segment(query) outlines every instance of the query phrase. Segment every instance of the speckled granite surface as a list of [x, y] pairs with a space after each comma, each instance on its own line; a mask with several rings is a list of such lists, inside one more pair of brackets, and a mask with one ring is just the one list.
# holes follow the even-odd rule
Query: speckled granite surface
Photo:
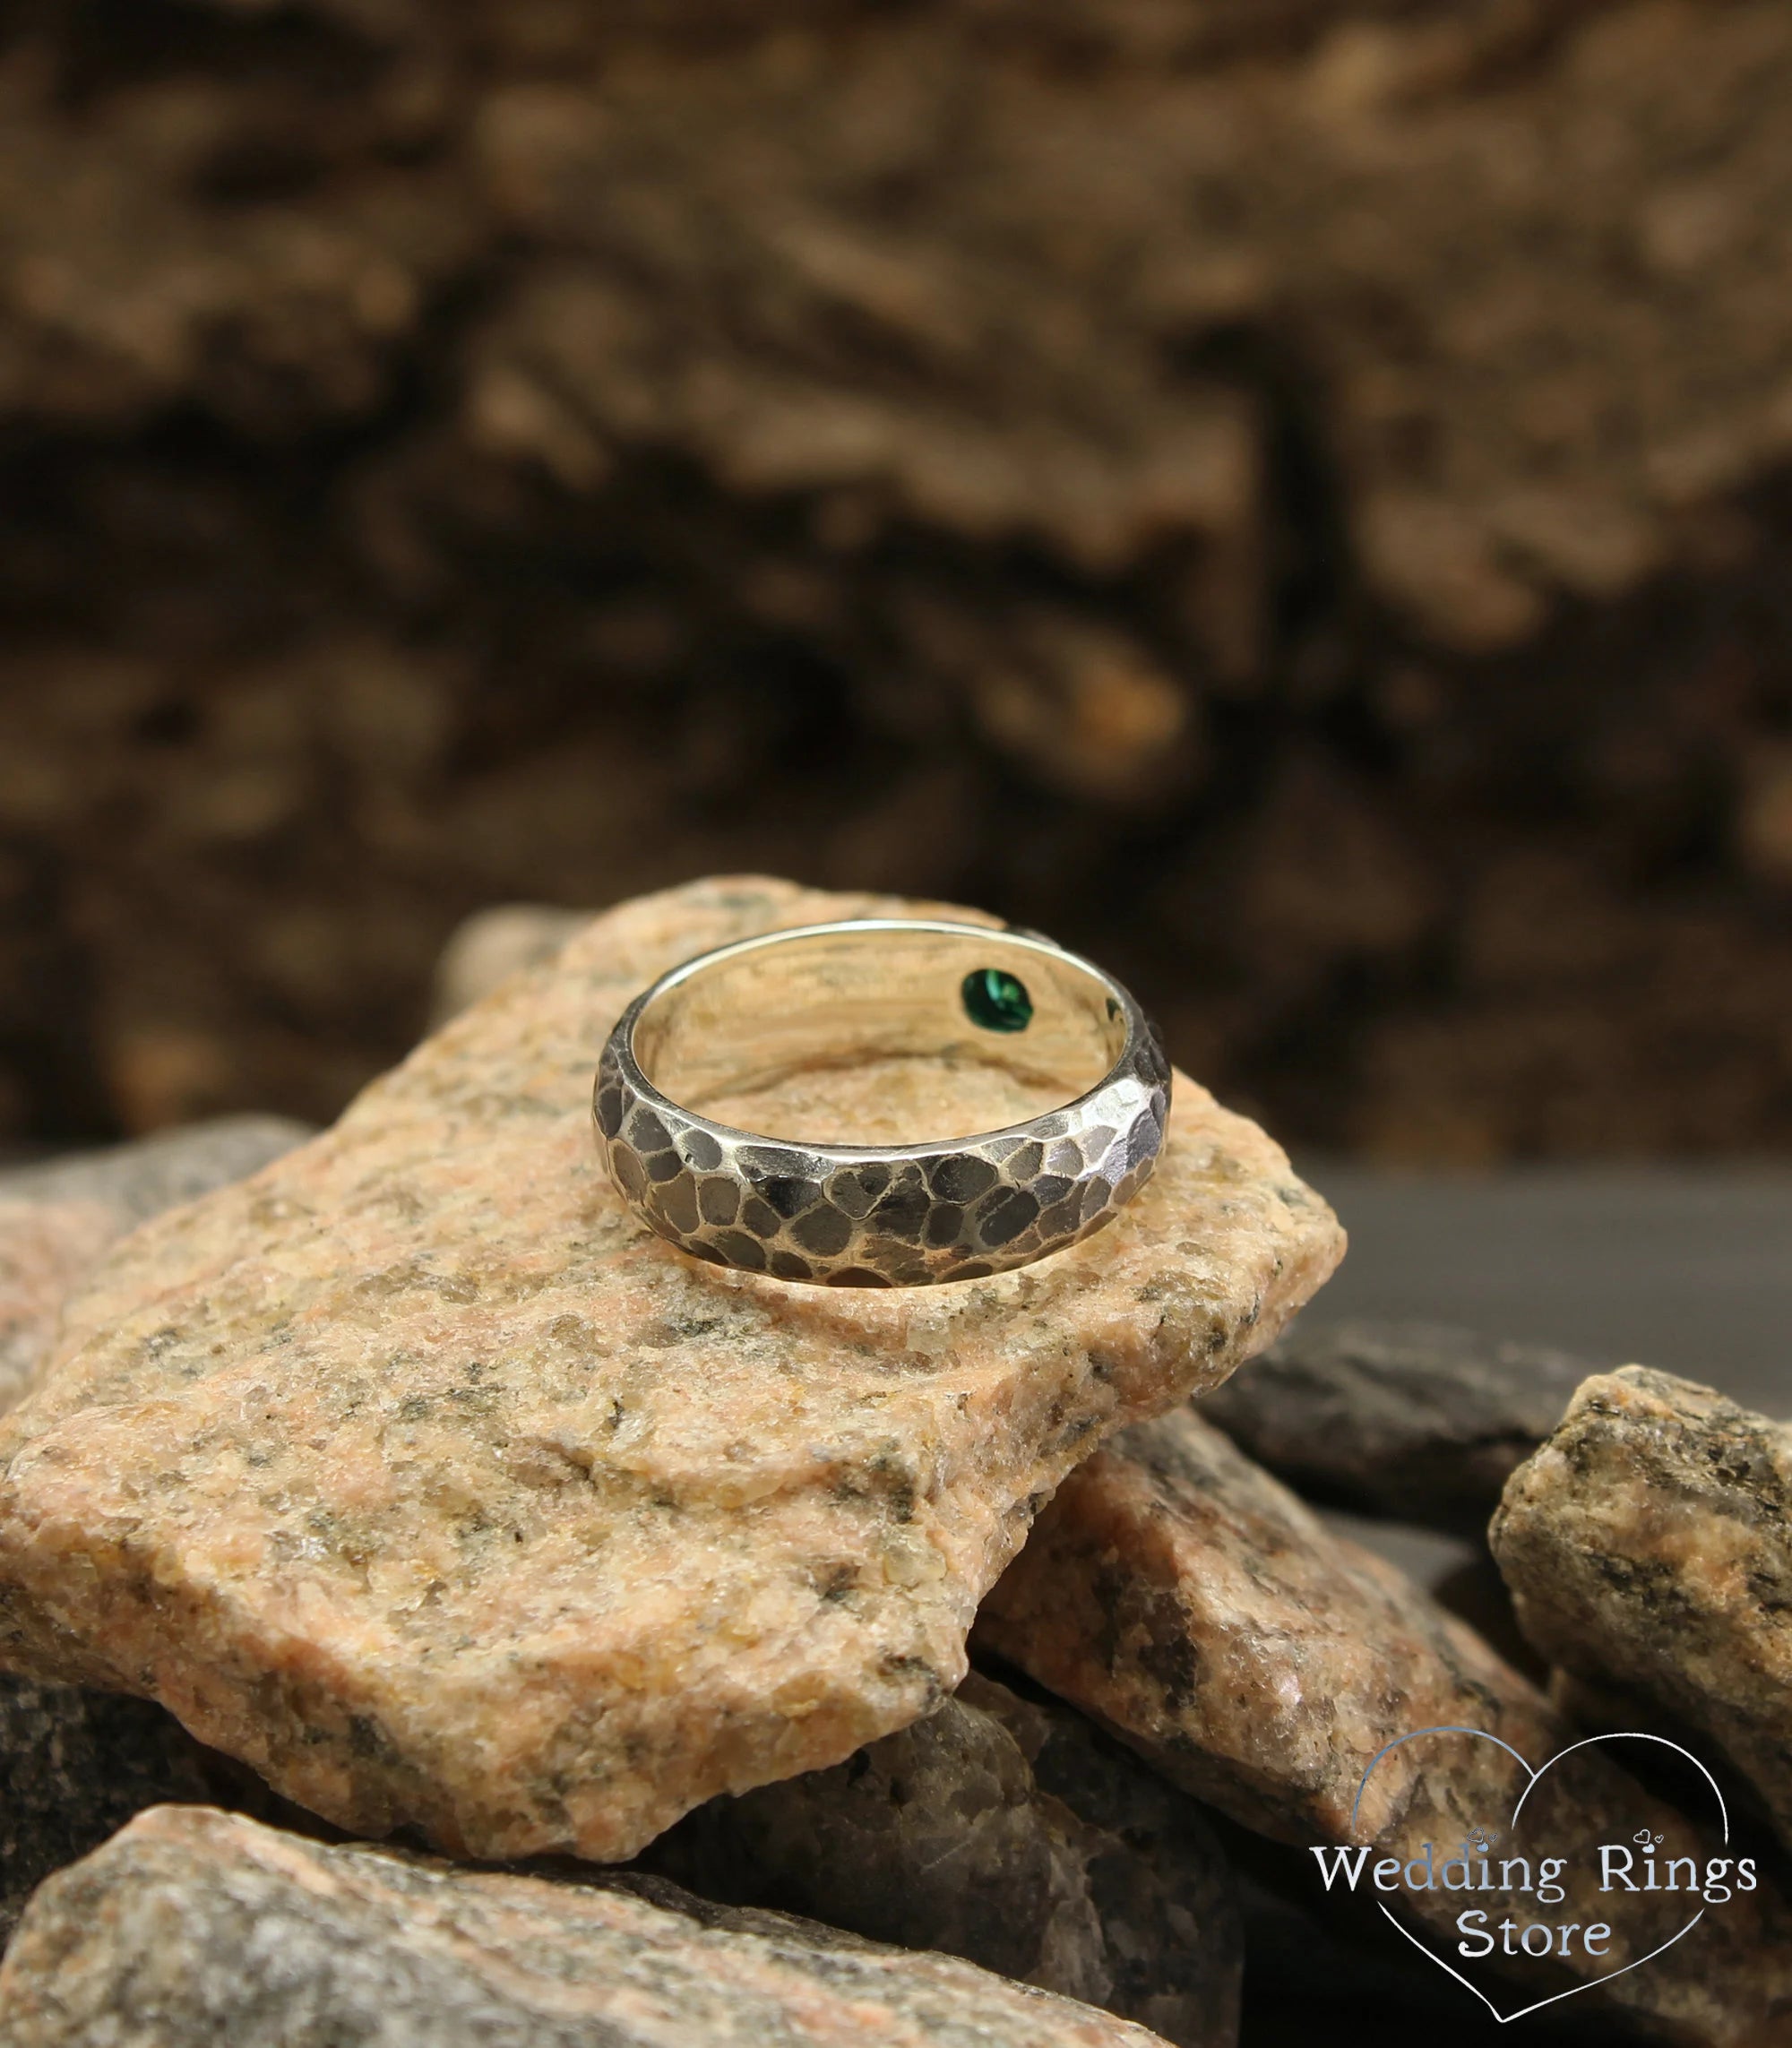
[[[562, 1848], [621, 1860], [705, 1797], [831, 1763], [919, 1715], [961, 1678], [971, 1615], [1055, 1484], [1109, 1430], [1216, 1382], [1275, 1333], [1336, 1263], [1341, 1233], [1263, 1133], [1179, 1080], [1167, 1152], [1154, 1182], [1101, 1237], [1017, 1273], [912, 1294], [802, 1289], [690, 1262], [629, 1218], [596, 1166], [586, 1105], [597, 1051], [625, 999], [662, 968], [711, 944], [776, 925], [905, 907], [748, 879], [693, 885], [610, 912], [550, 963], [468, 1011], [364, 1095], [332, 1131], [259, 1175], [138, 1232], [72, 1304], [37, 1392], [0, 1428], [0, 1661], [31, 1673], [158, 1697], [202, 1740], [253, 1764], [283, 1794], [358, 1834], [411, 1823], [448, 1850], [510, 1856]], [[863, 1075], [856, 1109], [868, 1123], [894, 1102], [889, 1075]], [[854, 1109], [852, 1077], [832, 1072], [831, 1114]]]
[[209, 1809], [164, 1807], [149, 1812], [39, 1892], [0, 1970], [0, 2048], [288, 2048], [324, 2044], [390, 2048], [1149, 2048], [1159, 2038], [1141, 2027], [941, 1955], [903, 1953], [780, 1915], [712, 1907], [650, 1878], [577, 1883], [468, 1871], [366, 1847], [329, 1847]]
[[[1368, 1843], [1405, 1863], [1433, 1844], [1441, 1863], [1478, 1826], [1505, 1839], [1525, 1768], [1495, 1743], [1441, 1732], [1377, 1758], [1385, 1746], [1420, 1730], [1478, 1729], [1498, 1738], [1539, 1769], [1575, 1735], [1536, 1690], [1389, 1564], [1329, 1532], [1305, 1506], [1189, 1409], [1127, 1430], [1069, 1476], [980, 1614], [978, 1639], [1109, 1726], [1169, 1777], [1248, 1826], [1296, 1845]], [[1702, 1906], [1681, 1892], [1613, 1896], [1598, 1890], [1598, 1844], [1627, 1842], [1644, 1825], [1661, 1839], [1663, 1857], [1723, 1854], [1703, 1813], [1685, 1818], [1649, 1793], [1604, 1748], [1581, 1751], [1541, 1775], [1512, 1847], [1564, 1859], [1564, 1902], [1552, 1911], [1496, 1887], [1473, 1899], [1494, 1921], [1607, 1923], [1614, 1931], [1605, 1958], [1467, 1966], [1453, 1950], [1461, 1892], [1400, 1888], [1384, 1902], [1512, 2009], [1648, 1955]], [[1712, 2048], [1767, 2048], [1792, 2037], [1792, 1909], [1768, 1884], [1710, 1908], [1695, 1935], [1588, 1997], [1667, 2039]]]
[[1490, 1536], [1512, 1595], [1521, 1627], [1545, 1655], [1594, 1686], [1612, 1682], [1715, 1746], [1762, 1795], [1783, 1838], [1792, 1844], [1792, 1431], [1685, 1380], [1633, 1366], [1587, 1380], [1553, 1437], [1512, 1476]]
[[129, 1144], [0, 1172], [0, 1415], [15, 1404], [52, 1341], [63, 1303], [110, 1245], [140, 1221], [247, 1175], [311, 1134], [307, 1127], [281, 1117], [243, 1116], [214, 1120]]

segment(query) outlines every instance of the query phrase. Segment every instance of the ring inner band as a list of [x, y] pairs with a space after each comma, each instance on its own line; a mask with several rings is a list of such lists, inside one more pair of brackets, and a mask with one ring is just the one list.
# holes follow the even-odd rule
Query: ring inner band
[[[881, 923], [869, 927], [789, 935], [774, 934], [700, 962], [666, 983], [634, 1021], [632, 1049], [642, 1072], [665, 1097], [711, 1120], [784, 1140], [823, 1144], [864, 1142], [866, 1100], [885, 1105], [892, 1142], [926, 1143], [999, 1127], [1073, 1101], [1103, 1081], [1124, 1049], [1128, 1023], [1111, 984], [1076, 959], [1009, 934]], [[1021, 985], [1025, 1021], [998, 1029], [979, 1022], [967, 996], [967, 979], [991, 974]], [[916, 1115], [946, 1119], [947, 1128], [916, 1129]]]

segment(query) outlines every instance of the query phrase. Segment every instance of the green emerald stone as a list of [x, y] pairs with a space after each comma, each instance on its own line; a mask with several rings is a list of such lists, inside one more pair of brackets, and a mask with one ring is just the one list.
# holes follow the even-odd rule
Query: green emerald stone
[[1026, 986], [1013, 976], [995, 968], [983, 968], [968, 974], [961, 985], [962, 1001], [967, 1014], [978, 1028], [999, 1032], [1019, 1032], [1028, 1028], [1035, 1011]]

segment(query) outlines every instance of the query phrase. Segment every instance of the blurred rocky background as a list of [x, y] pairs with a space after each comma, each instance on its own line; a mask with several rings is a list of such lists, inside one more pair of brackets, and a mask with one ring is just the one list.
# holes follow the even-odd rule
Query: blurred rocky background
[[1100, 952], [1147, 996], [1181, 1061], [1293, 1141], [1407, 1161], [1778, 1149], [1792, 1138], [1792, 11], [1776, 0], [0, 0], [0, 1148], [116, 1135], [243, 1108], [321, 1119], [416, 1038], [442, 941], [466, 911], [515, 898], [591, 908], [699, 872], [745, 868], [972, 899]]

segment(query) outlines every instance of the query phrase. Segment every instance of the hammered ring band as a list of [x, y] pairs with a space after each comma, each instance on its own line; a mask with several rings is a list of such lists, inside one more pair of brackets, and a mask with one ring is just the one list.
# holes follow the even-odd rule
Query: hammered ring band
[[[869, 918], [770, 932], [708, 951], [661, 977], [625, 1010], [606, 1044], [593, 1089], [593, 1114], [600, 1153], [624, 1202], [659, 1235], [699, 1259], [797, 1283], [907, 1287], [971, 1279], [1026, 1264], [1085, 1238], [1113, 1219], [1152, 1173], [1165, 1138], [1172, 1075], [1158, 1034], [1126, 990], [1096, 965], [1032, 933], [943, 921]], [[859, 1068], [893, 1074], [919, 1061], [933, 1072], [994, 1069], [1012, 1103], [1041, 1102], [1039, 1112], [974, 1135], [926, 1135], [922, 1141], [872, 1145], [743, 1129], [704, 1106], [738, 1104], [800, 1077]]]

